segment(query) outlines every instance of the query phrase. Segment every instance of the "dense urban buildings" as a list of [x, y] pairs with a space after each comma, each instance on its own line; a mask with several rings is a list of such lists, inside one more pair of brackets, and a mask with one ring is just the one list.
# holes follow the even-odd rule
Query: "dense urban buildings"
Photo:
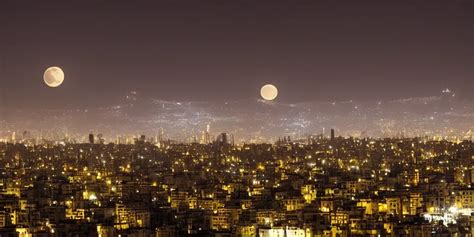
[[304, 140], [294, 140], [289, 137], [280, 138], [275, 144], [248, 144], [236, 145], [229, 142], [228, 134], [222, 132], [213, 143], [177, 143], [138, 136], [133, 142], [105, 144], [101, 142], [73, 143], [66, 141], [43, 141], [25, 140], [0, 144], [0, 236], [152, 236], [163, 237], [196, 236], [288, 237], [331, 236], [471, 236], [474, 232], [474, 218], [470, 215], [474, 207], [474, 147], [471, 140], [450, 141], [427, 138], [393, 138], [381, 139], [336, 137], [332, 131], [331, 136], [310, 137]]
[[474, 237], [474, 46], [474, 0], [253, 0], [115, 0], [111, 1], [17, 0], [0, 0], [0, 237], [385, 237]]

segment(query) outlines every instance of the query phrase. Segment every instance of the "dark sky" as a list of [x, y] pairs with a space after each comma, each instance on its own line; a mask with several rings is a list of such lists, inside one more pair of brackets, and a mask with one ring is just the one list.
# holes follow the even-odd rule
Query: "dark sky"
[[[474, 0], [375, 0], [371, 1], [357, 0], [300, 1], [296, 0], [248, 1], [207, 0], [129, 1], [42, 1], [2, 0], [0, 4], [0, 54], [1, 106], [28, 108], [32, 107], [57, 108], [84, 107], [115, 103], [129, 91], [135, 90], [146, 96], [167, 100], [195, 100], [208, 101], [258, 98], [259, 87], [266, 83], [275, 83], [280, 89], [279, 101], [286, 102], [348, 100], [382, 100], [407, 97], [436, 95], [444, 88], [449, 87], [465, 98], [472, 100], [474, 88]], [[55, 65], [62, 67], [66, 74], [66, 81], [60, 88], [50, 89], [43, 84], [42, 75], [45, 68]]]

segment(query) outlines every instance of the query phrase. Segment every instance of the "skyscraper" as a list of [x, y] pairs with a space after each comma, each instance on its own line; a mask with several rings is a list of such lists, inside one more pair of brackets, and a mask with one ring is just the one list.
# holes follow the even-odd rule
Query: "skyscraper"
[[221, 134], [217, 136], [216, 142], [219, 144], [223, 145], [228, 144], [227, 133], [221, 133]]
[[204, 143], [207, 144], [211, 142], [210, 135], [210, 126], [211, 125], [207, 124], [206, 129], [204, 136]]
[[334, 141], [335, 137], [335, 130], [333, 129], [331, 129], [331, 138], [330, 136], [331, 141]]
[[90, 144], [94, 144], [94, 136], [91, 132], [89, 135], [89, 142]]

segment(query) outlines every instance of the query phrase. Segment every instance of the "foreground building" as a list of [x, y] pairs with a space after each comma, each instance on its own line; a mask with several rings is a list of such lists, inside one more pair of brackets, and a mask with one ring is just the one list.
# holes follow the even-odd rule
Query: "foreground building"
[[471, 186], [474, 182], [474, 148], [471, 141], [445, 141], [416, 138], [410, 139], [357, 139], [353, 138], [309, 139], [302, 143], [284, 139], [275, 144], [229, 145], [223, 134], [219, 142], [208, 144], [155, 144], [141, 140], [133, 144], [78, 144], [70, 143], [22, 144], [0, 143], [0, 236], [155, 236], [159, 237], [200, 236], [285, 237], [336, 236], [474, 236], [474, 217], [470, 214], [474, 208], [474, 191]]

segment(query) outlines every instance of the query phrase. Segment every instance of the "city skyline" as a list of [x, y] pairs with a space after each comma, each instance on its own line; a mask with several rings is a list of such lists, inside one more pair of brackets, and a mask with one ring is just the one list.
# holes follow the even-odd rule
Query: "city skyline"
[[107, 142], [115, 142], [118, 137], [138, 137], [142, 135], [155, 138], [159, 133], [162, 139], [169, 139], [179, 142], [202, 141], [203, 133], [211, 128], [211, 137], [224, 132], [234, 135], [236, 143], [249, 142], [275, 142], [279, 138], [289, 136], [296, 140], [328, 135], [329, 129], [336, 129], [338, 136], [363, 138], [420, 137], [455, 140], [472, 139], [474, 114], [472, 102], [459, 100], [455, 91], [444, 89], [435, 96], [410, 98], [396, 100], [372, 102], [353, 101], [311, 102], [287, 104], [276, 101], [265, 101], [261, 99], [234, 101], [206, 102], [168, 101], [145, 97], [137, 91], [128, 92], [116, 104], [93, 109], [48, 110], [41, 109], [16, 110], [6, 115], [2, 123], [5, 129], [0, 133], [0, 139], [9, 140], [13, 133], [21, 134], [27, 131], [31, 136], [48, 140], [69, 139], [79, 142], [87, 140], [85, 136], [89, 133], [102, 134]]

